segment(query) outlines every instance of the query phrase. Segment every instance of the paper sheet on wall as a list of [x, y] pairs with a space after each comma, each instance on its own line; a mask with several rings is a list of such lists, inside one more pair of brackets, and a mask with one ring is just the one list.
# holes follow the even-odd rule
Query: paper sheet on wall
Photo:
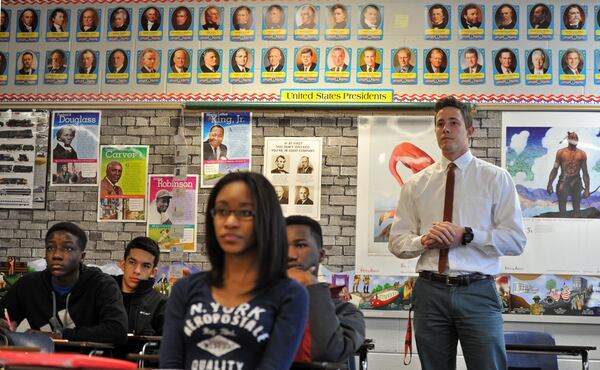
[[265, 141], [263, 173], [271, 182], [274, 186], [285, 216], [294, 215], [305, 215], [320, 221], [322, 150], [322, 138], [308, 137], [266, 137]]

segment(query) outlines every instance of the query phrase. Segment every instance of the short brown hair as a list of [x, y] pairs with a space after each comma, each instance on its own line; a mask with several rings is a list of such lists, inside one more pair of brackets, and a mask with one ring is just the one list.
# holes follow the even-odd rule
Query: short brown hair
[[472, 127], [472, 123], [471, 106], [469, 103], [465, 103], [458, 101], [455, 97], [451, 96], [447, 96], [437, 101], [434, 107], [435, 117], [439, 111], [446, 107], [452, 107], [458, 109], [461, 113], [466, 128]]

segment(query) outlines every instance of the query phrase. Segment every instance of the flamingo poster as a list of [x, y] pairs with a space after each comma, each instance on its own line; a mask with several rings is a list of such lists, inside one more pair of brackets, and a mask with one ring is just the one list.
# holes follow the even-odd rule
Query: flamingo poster
[[417, 259], [409, 260], [398, 259], [389, 252], [387, 247], [389, 235], [402, 185], [413, 175], [441, 158], [441, 153], [437, 145], [434, 129], [433, 116], [359, 116], [357, 210], [356, 245], [356, 270], [357, 274], [390, 275], [411, 274], [415, 272], [415, 266]]

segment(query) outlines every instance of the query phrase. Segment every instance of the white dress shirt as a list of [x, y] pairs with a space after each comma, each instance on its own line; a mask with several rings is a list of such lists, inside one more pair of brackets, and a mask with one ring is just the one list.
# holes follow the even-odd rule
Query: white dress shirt
[[[457, 275], [475, 272], [494, 275], [500, 272], [499, 256], [510, 255], [520, 255], [523, 251], [526, 241], [518, 196], [512, 179], [506, 170], [474, 157], [469, 151], [456, 160], [454, 198], [452, 220], [455, 225], [472, 227], [474, 235], [473, 241], [465, 246], [461, 245], [449, 249], [447, 275]], [[416, 267], [417, 273], [424, 270], [437, 272], [439, 255], [439, 249], [425, 250], [421, 243], [421, 237], [428, 232], [434, 222], [441, 222], [443, 218], [446, 172], [449, 160], [443, 157], [440, 161], [412, 176], [401, 189], [395, 218], [391, 230], [388, 248], [397, 257], [406, 259], [420, 257]]]

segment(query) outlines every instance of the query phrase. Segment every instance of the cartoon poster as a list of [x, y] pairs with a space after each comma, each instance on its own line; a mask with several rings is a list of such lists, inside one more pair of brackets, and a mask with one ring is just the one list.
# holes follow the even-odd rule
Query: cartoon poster
[[162, 251], [169, 251], [174, 246], [178, 245], [182, 246], [184, 252], [196, 252], [197, 218], [197, 201], [199, 180], [198, 175], [189, 175], [183, 180], [177, 180], [171, 175], [150, 175], [149, 180], [147, 228], [147, 236], [156, 241]]
[[502, 163], [514, 179], [521, 205], [527, 234], [527, 243], [523, 256], [503, 260], [506, 272], [578, 274], [600, 274], [599, 255], [596, 241], [600, 236], [600, 139], [596, 113], [564, 112], [509, 112], [502, 115], [503, 138], [502, 143]]
[[52, 127], [51, 146], [52, 150], [51, 171], [51, 185], [88, 186], [98, 185], [98, 152], [100, 132], [101, 111], [54, 111], [52, 118]]
[[251, 171], [251, 157], [252, 121], [250, 112], [204, 112], [202, 116], [202, 169], [201, 186], [205, 188], [214, 186], [219, 179], [230, 172]]
[[391, 313], [401, 311], [408, 311], [411, 306], [411, 299], [413, 287], [416, 277], [412, 276], [392, 276], [361, 274], [357, 274], [353, 271], [335, 272], [331, 272], [321, 264], [319, 271], [318, 278], [320, 282], [325, 282], [329, 283], [332, 294], [336, 293], [340, 300], [349, 302], [358, 307], [368, 318], [370, 309], [371, 310], [380, 312], [372, 313], [378, 317], [386, 316], [386, 313]]
[[285, 216], [294, 215], [305, 215], [320, 221], [322, 150], [322, 138], [318, 137], [265, 137], [264, 161], [263, 170], [265, 175], [274, 186]]
[[568, 275], [530, 275], [521, 274], [517, 275], [505, 275], [497, 278], [497, 286], [503, 305], [503, 313], [532, 315], [595, 316], [600, 315], [600, 279], [594, 276]]
[[48, 144], [49, 116], [48, 111], [28, 112], [17, 112], [5, 111], [0, 113], [0, 208], [45, 209]]
[[101, 178], [98, 194], [98, 221], [125, 222], [146, 222], [146, 185], [148, 166], [148, 159], [149, 147], [142, 145], [130, 146], [101, 146], [100, 153], [101, 160], [99, 169]]
[[437, 145], [432, 116], [404, 116], [400, 117], [380, 116], [359, 117], [357, 209], [362, 210], [356, 214], [356, 274], [388, 275], [411, 274], [415, 272], [416, 259], [402, 260], [392, 255], [387, 248], [390, 228], [395, 215], [400, 189], [408, 178], [439, 159], [441, 154]]

